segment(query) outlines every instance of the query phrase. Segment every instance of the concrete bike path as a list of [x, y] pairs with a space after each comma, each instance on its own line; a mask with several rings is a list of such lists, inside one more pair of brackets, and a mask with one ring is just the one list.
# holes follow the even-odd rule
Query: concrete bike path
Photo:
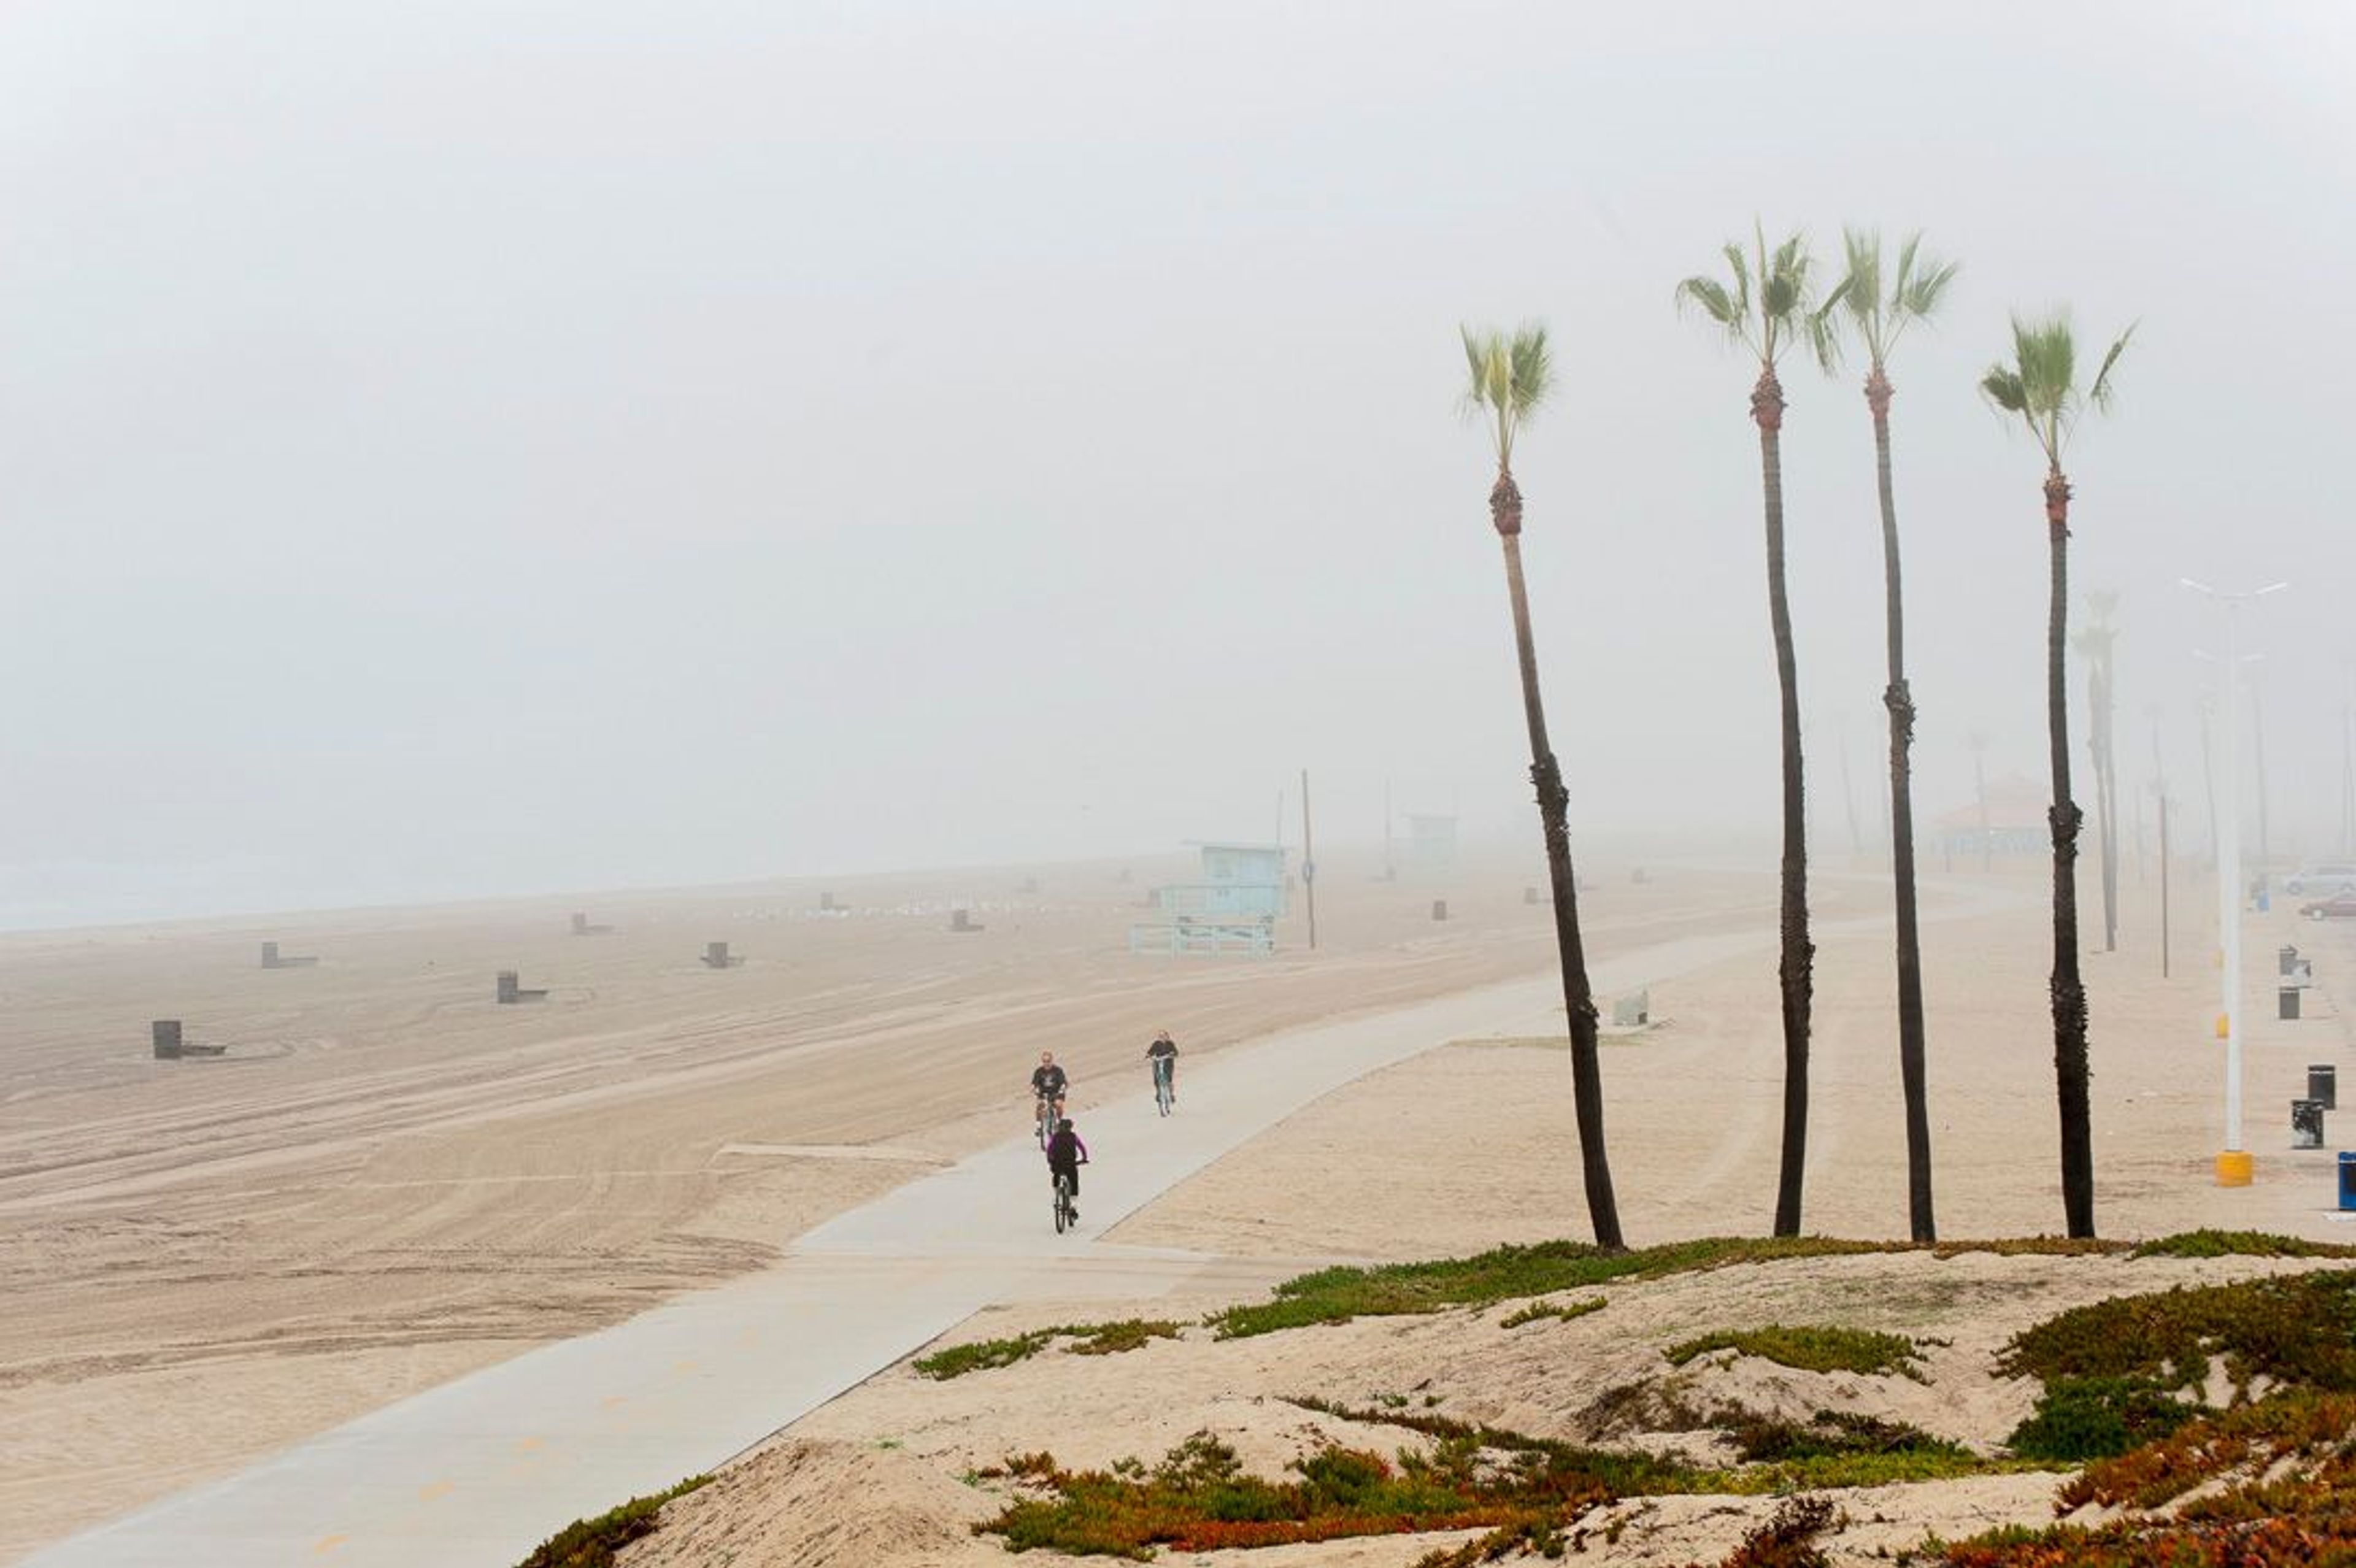
[[[1467, 1035], [1548, 1032], [1562, 1027], [1559, 980], [1548, 974], [1375, 1015], [1294, 1029], [1180, 1065], [1177, 1114], [1158, 1116], [1141, 1056], [1132, 1093], [1099, 1105], [1077, 1084], [1073, 1114], [1097, 1160], [1084, 1174], [1077, 1232], [1054, 1234], [1043, 1161], [1027, 1132], [807, 1232], [777, 1266], [688, 1296], [592, 1335], [543, 1346], [357, 1419], [225, 1478], [172, 1497], [24, 1559], [25, 1568], [186, 1568], [189, 1565], [332, 1565], [336, 1568], [509, 1568], [561, 1525], [724, 1462], [993, 1303], [1026, 1298], [1155, 1296], [1221, 1268], [1211, 1257], [1107, 1244], [1102, 1232], [1299, 1108], [1359, 1077]], [[1590, 965], [1601, 996], [1772, 946], [1772, 932], [1676, 939]], [[1886, 925], [1886, 918], [1824, 923], [1819, 933]], [[1982, 912], [1970, 898], [1947, 916]]]

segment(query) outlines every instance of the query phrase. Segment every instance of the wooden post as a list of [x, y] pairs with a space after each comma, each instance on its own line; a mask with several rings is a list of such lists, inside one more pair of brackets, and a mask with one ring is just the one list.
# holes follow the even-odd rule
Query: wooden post
[[1311, 951], [1316, 951], [1317, 944], [1313, 844], [1312, 830], [1309, 778], [1304, 768], [1301, 773], [1301, 799], [1303, 817], [1303, 846], [1302, 878], [1307, 906], [1308, 943]]
[[177, 1019], [160, 1019], [150, 1022], [154, 1054], [155, 1060], [177, 1060], [182, 1056], [182, 1022]]

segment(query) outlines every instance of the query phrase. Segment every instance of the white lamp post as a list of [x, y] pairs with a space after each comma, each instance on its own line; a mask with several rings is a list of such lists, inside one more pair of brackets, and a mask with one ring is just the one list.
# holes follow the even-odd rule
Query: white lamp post
[[2223, 605], [2226, 612], [2227, 647], [2224, 676], [2223, 757], [2220, 770], [2219, 901], [2222, 955], [2222, 1025], [2226, 1043], [2224, 1150], [2215, 1157], [2216, 1180], [2222, 1186], [2247, 1186], [2252, 1179], [2252, 1158], [2243, 1147], [2242, 1086], [2243, 1068], [2240, 997], [2242, 967], [2242, 903], [2239, 805], [2239, 687], [2238, 616], [2241, 604], [2288, 586], [2279, 581], [2246, 592], [2223, 592], [2186, 578], [2182, 584]]

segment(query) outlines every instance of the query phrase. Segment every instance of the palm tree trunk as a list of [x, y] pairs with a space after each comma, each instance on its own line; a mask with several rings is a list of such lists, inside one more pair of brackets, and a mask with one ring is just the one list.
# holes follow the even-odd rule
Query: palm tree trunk
[[1904, 670], [1901, 557], [1894, 503], [1888, 412], [1892, 389], [1877, 363], [1865, 386], [1873, 419], [1885, 571], [1888, 680], [1884, 699], [1889, 717], [1890, 787], [1900, 1050], [1907, 1137], [1910, 1222], [1912, 1240], [1920, 1244], [1935, 1241], [1926, 1087], [1925, 1040], [1911, 790], [1911, 749], [1915, 712]]
[[1774, 1229], [1777, 1236], [1796, 1236], [1800, 1231], [1808, 1102], [1808, 1068], [1813, 948], [1809, 937], [1803, 761], [1795, 656], [1785, 583], [1783, 515], [1780, 464], [1780, 427], [1784, 402], [1772, 367], [1763, 368], [1751, 398], [1752, 415], [1760, 432], [1771, 615], [1781, 697], [1783, 802], [1780, 987], [1785, 1051], [1783, 1135]]
[[2066, 692], [2068, 483], [2056, 465], [2045, 484], [2051, 553], [2051, 597], [2048, 636], [2049, 732], [2053, 796], [2050, 816], [2053, 858], [2053, 924], [2054, 963], [2050, 984], [2061, 1132], [2062, 1179], [2068, 1236], [2087, 1239], [2094, 1235], [2091, 1149], [2087, 1003], [2079, 964], [2074, 857], [2083, 816], [2071, 798]]
[[1547, 737], [1519, 545], [1523, 499], [1509, 472], [1502, 467], [1491, 496], [1493, 520], [1503, 544], [1532, 759], [1530, 773], [1539, 806], [1549, 875], [1570, 1041], [1575, 1109], [1586, 1198], [1597, 1246], [1611, 1253], [1624, 1250], [1604, 1141], [1597, 1013], [1583, 953], [1567, 823], [1568, 794]]

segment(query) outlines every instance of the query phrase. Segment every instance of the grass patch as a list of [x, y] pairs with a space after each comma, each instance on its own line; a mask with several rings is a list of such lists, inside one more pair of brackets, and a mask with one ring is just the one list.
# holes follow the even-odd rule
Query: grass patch
[[1105, 1324], [1068, 1328], [1059, 1331], [1074, 1337], [1075, 1342], [1067, 1348], [1073, 1354], [1098, 1355], [1125, 1352], [1140, 1349], [1154, 1339], [1177, 1339], [1182, 1327], [1174, 1321], [1131, 1318]]
[[2093, 1568], [2155, 1568], [2163, 1564], [2271, 1568], [2356, 1562], [2356, 1396], [2297, 1391], [2193, 1420], [2171, 1435], [2118, 1457], [2096, 1463], [2063, 1487], [2058, 1506], [2104, 1505], [2127, 1511], [2097, 1530], [2061, 1524], [2043, 1530], [2005, 1530], [1937, 1548], [1952, 1568], [2043, 1568], [2059, 1563]]
[[2199, 1392], [2210, 1379], [2212, 1360], [2221, 1362], [2239, 1402], [2261, 1378], [2271, 1385], [2326, 1392], [2356, 1392], [2356, 1271], [2338, 1270], [2121, 1297], [2063, 1312], [2015, 1338], [1998, 1362], [1999, 1371], [2038, 1377], [2044, 1385], [2036, 1411], [2008, 1439], [2016, 1454], [2070, 1462], [2115, 1456], [2169, 1435], [2200, 1413]]
[[1540, 1512], [1582, 1509], [1608, 1495], [1593, 1477], [1538, 1463], [1517, 1463], [1492, 1471], [1476, 1467], [1470, 1447], [1429, 1457], [1403, 1452], [1396, 1462], [1371, 1452], [1332, 1446], [1302, 1456], [1290, 1465], [1290, 1478], [1273, 1482], [1246, 1473], [1231, 1446], [1205, 1431], [1187, 1439], [1141, 1477], [1033, 1467], [1026, 1473], [1049, 1495], [1019, 1499], [974, 1531], [1000, 1535], [1012, 1552], [1043, 1547], [1067, 1552], [1146, 1559], [1158, 1545], [1180, 1552], [1205, 1552], [1376, 1534], [1499, 1526]]
[[1698, 1356], [1720, 1350], [1762, 1358], [1793, 1369], [1820, 1372], [1848, 1371], [1864, 1375], [1900, 1374], [1921, 1381], [1915, 1365], [1920, 1354], [1914, 1341], [1895, 1334], [1828, 1326], [1767, 1326], [1758, 1329], [1717, 1331], [1676, 1344], [1663, 1350], [1666, 1360], [1682, 1367]]
[[1804, 1236], [1801, 1238], [1710, 1238], [1610, 1253], [1585, 1243], [1565, 1241], [1502, 1247], [1469, 1257], [1363, 1267], [1344, 1265], [1301, 1275], [1276, 1285], [1271, 1301], [1229, 1307], [1205, 1319], [1223, 1339], [1373, 1316], [1418, 1314], [1600, 1286], [1614, 1280], [1653, 1278], [1717, 1267], [1804, 1258], [1924, 1252], [1942, 1259], [1972, 1252], [2006, 1255], [2109, 1255], [2127, 1252], [2126, 1243], [2041, 1237], [1918, 1246], [1908, 1243], [1872, 1243]]
[[659, 1510], [666, 1502], [706, 1486], [713, 1477], [697, 1474], [661, 1492], [633, 1499], [593, 1519], [574, 1521], [539, 1545], [518, 1568], [610, 1568], [619, 1549], [655, 1531]]
[[956, 1346], [915, 1360], [913, 1369], [924, 1377], [943, 1381], [972, 1372], [1012, 1365], [1032, 1357], [1055, 1339], [1061, 1330], [1049, 1328], [1011, 1337], [981, 1340]]
[[1500, 1328], [1511, 1328], [1543, 1319], [1570, 1321], [1600, 1310], [1605, 1307], [1606, 1299], [1599, 1296], [1566, 1304], [1557, 1304], [1540, 1301], [1509, 1314], [1500, 1320]]
[[2205, 1229], [2163, 1237], [2136, 1246], [2132, 1256], [2203, 1259], [2235, 1256], [2304, 1258], [2343, 1258], [2356, 1256], [2356, 1245], [2318, 1243], [2263, 1232]]
[[911, 1365], [920, 1375], [938, 1381], [1014, 1364], [1039, 1353], [1058, 1339], [1071, 1339], [1070, 1352], [1084, 1355], [1119, 1353], [1141, 1349], [1153, 1339], [1177, 1339], [1183, 1327], [1174, 1321], [1130, 1318], [1103, 1324], [1056, 1326], [1006, 1338], [987, 1339], [952, 1347], [932, 1355], [919, 1358]]

